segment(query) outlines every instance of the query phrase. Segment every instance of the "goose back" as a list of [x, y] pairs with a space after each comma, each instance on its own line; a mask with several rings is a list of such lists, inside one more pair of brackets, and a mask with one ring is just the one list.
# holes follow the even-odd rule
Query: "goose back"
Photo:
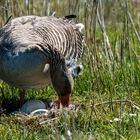
[[75, 24], [71, 19], [54, 17], [50, 16], [50, 17], [27, 16], [23, 16], [25, 17], [20, 17], [13, 19], [4, 26], [0, 34], [0, 44], [10, 49], [19, 50], [21, 46], [24, 46], [26, 50], [27, 48], [25, 47], [28, 47], [30, 43], [33, 47], [33, 44], [48, 44], [54, 47], [64, 56], [66, 60], [70, 61], [71, 60], [77, 61], [77, 59], [81, 57], [83, 51], [83, 47], [84, 41], [83, 35], [80, 31], [81, 27], [77, 26], [80, 24]]

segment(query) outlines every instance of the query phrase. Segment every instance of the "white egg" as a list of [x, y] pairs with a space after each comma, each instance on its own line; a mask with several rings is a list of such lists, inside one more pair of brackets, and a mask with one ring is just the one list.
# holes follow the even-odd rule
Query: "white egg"
[[40, 100], [31, 100], [27, 101], [21, 108], [20, 111], [25, 113], [29, 114], [34, 111], [40, 109], [46, 109], [46, 106], [44, 102]]

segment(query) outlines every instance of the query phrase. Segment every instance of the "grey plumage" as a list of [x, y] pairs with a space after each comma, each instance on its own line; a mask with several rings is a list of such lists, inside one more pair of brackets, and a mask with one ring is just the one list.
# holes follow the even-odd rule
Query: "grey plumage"
[[[84, 40], [83, 35], [81, 32], [81, 28], [83, 28], [82, 24], [75, 24], [70, 18], [74, 16], [69, 16], [61, 18], [52, 16], [48, 17], [28, 16], [22, 16], [24, 17], [15, 18], [9, 21], [5, 26], [0, 29], [0, 78], [10, 84], [18, 87], [22, 89], [33, 88], [38, 88], [46, 86], [52, 83], [55, 89], [64, 87], [59, 87], [55, 88], [57, 83], [58, 82], [70, 80], [71, 82], [71, 75], [68, 69], [75, 65], [76, 65], [77, 61], [81, 56], [83, 52], [83, 46]], [[62, 77], [68, 78], [67, 80]]]

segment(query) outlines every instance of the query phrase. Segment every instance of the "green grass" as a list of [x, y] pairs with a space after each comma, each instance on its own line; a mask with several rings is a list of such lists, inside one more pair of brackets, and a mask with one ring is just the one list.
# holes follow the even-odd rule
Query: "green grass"
[[[1, 140], [57, 140], [61, 139], [84, 140], [114, 140], [118, 139], [131, 140], [136, 140], [140, 139], [140, 43], [138, 40], [138, 35], [136, 35], [140, 28], [136, 15], [138, 8], [139, 10], [140, 5], [134, 8], [135, 5], [130, 1], [125, 0], [124, 2], [118, 0], [110, 1], [106, 0], [101, 3], [89, 1], [85, 3], [81, 0], [77, 2], [74, 0], [61, 1], [55, 0], [50, 2], [50, 10], [48, 7], [48, 0], [45, 8], [45, 4], [38, 0], [34, 1], [31, 0], [25, 7], [23, 0], [6, 0], [0, 2], [0, 6], [4, 7], [8, 10], [1, 10], [0, 23], [1, 27], [5, 23], [7, 18], [12, 14], [14, 16], [18, 16], [31, 14], [46, 15], [50, 12], [56, 11], [56, 14], [61, 16], [74, 13], [78, 16], [77, 20], [85, 24], [85, 34], [86, 44], [84, 54], [82, 60], [81, 60], [84, 66], [83, 74], [76, 79], [74, 89], [72, 95], [72, 102], [79, 104], [78, 109], [69, 111], [64, 110], [56, 115], [53, 120], [46, 118], [31, 118], [23, 116], [0, 115], [0, 136]], [[49, 98], [53, 99], [57, 98], [56, 92], [50, 87], [39, 90], [27, 90], [26, 99], [45, 99]], [[1, 82], [0, 86], [1, 90], [1, 101], [2, 97], [14, 106], [19, 97], [18, 94], [18, 89], [11, 87], [5, 83]], [[131, 17], [127, 14], [128, 10], [131, 14], [133, 21], [130, 20]], [[67, 136], [68, 129], [71, 133], [71, 136]], [[105, 22], [101, 18], [104, 14]], [[109, 42], [105, 42], [108, 36]], [[99, 12], [99, 17], [97, 17], [97, 12]], [[72, 8], [76, 6], [76, 10]], [[13, 8], [17, 5], [18, 8]], [[42, 124], [45, 120], [47, 122]]]

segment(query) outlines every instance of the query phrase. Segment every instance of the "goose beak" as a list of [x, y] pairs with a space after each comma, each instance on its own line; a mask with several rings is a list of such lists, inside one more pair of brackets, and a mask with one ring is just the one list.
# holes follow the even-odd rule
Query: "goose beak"
[[58, 99], [58, 108], [60, 108], [69, 107], [70, 99], [70, 95], [69, 94], [64, 96], [59, 96]]

